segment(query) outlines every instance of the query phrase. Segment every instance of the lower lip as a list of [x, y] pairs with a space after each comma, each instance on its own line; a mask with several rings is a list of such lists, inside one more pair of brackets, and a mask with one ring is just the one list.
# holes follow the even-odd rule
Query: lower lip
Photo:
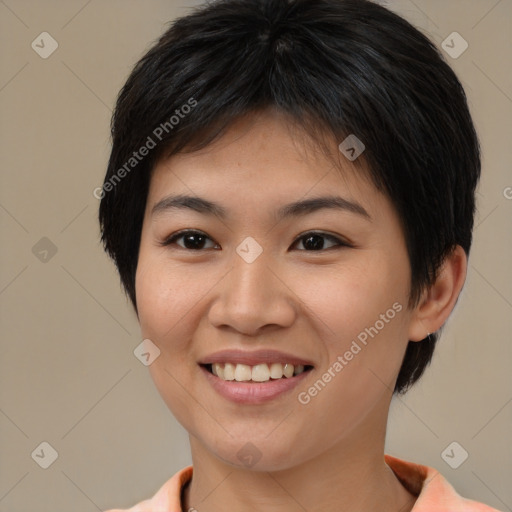
[[270, 401], [291, 390], [301, 382], [309, 374], [311, 370], [302, 373], [296, 376], [289, 378], [276, 379], [261, 383], [230, 381], [226, 381], [212, 374], [205, 368], [200, 365], [200, 368], [215, 391], [225, 398], [236, 403], [245, 404], [260, 404]]

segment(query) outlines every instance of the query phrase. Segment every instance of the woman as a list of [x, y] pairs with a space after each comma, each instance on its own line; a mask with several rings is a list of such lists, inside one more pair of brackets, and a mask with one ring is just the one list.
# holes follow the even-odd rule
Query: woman
[[220, 0], [176, 21], [134, 68], [119, 96], [112, 124], [113, 146], [104, 185], [99, 191], [102, 239], [136, 311], [145, 340], [142, 353], [164, 402], [189, 433], [193, 465], [177, 473], [150, 499], [134, 507], [131, 511], [255, 511], [327, 510], [424, 512], [435, 510], [493, 511], [491, 507], [461, 498], [438, 471], [383, 454], [387, 420], [392, 395], [403, 393], [419, 379], [430, 360], [440, 331], [454, 307], [465, 280], [480, 169], [479, 146], [462, 87], [433, 44], [406, 21], [377, 4], [362, 0]]

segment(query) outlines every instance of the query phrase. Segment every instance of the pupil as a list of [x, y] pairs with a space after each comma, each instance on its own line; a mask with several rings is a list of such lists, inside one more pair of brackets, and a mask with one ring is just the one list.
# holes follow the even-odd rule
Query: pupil
[[[184, 237], [184, 242], [186, 247], [190, 249], [201, 249], [203, 246], [205, 241], [205, 237], [203, 235], [197, 234], [191, 234]], [[197, 242], [194, 243], [194, 239], [197, 239]]]
[[306, 249], [310, 249], [317, 250], [322, 249], [324, 244], [323, 241], [323, 237], [322, 237], [318, 235], [311, 235], [305, 239], [304, 245]]

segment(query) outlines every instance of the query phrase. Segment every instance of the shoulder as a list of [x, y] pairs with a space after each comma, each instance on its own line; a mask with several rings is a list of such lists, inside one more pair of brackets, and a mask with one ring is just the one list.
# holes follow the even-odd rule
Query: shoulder
[[[385, 454], [385, 461], [405, 487], [413, 494], [417, 496], [416, 502], [411, 512], [431, 512], [435, 510], [446, 512], [500, 512], [499, 510], [478, 502], [464, 498], [458, 494], [448, 481], [434, 468], [399, 459]], [[153, 497], [140, 503], [129, 509], [112, 509], [104, 512], [166, 512], [170, 510], [178, 512], [182, 510], [180, 497], [182, 488], [192, 477], [193, 470], [192, 466], [188, 466], [177, 473], [162, 486]]]
[[385, 461], [405, 487], [413, 494], [417, 496], [416, 502], [411, 512], [429, 512], [436, 510], [450, 512], [501, 512], [496, 509], [478, 502], [464, 498], [458, 494], [450, 483], [434, 468], [402, 460], [385, 454]]
[[166, 482], [162, 486], [152, 498], [141, 502], [129, 509], [111, 509], [104, 512], [166, 512], [170, 510], [174, 512], [181, 511], [181, 491], [183, 487], [192, 477], [193, 469], [191, 465], [178, 472]]

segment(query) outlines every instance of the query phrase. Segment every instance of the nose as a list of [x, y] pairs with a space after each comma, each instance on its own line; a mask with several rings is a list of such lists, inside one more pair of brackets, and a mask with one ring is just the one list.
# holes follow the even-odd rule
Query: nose
[[218, 328], [231, 330], [249, 336], [256, 336], [263, 331], [288, 327], [292, 325], [295, 320], [298, 309], [297, 304], [297, 299], [285, 277], [272, 258], [267, 256], [264, 251], [257, 259], [249, 263], [234, 252], [231, 269], [216, 289], [216, 296], [210, 308], [208, 316], [211, 324]]

